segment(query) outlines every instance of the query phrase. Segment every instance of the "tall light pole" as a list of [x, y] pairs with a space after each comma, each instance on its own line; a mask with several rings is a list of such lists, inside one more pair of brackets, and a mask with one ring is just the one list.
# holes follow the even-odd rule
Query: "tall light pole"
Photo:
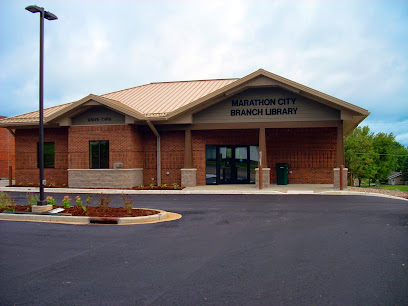
[[40, 184], [40, 196], [37, 205], [41, 206], [46, 204], [44, 197], [44, 135], [43, 112], [43, 76], [44, 54], [44, 18], [48, 20], [54, 20], [58, 19], [57, 16], [47, 11], [45, 11], [43, 7], [39, 7], [35, 5], [29, 5], [25, 9], [33, 13], [40, 13], [40, 54], [39, 77], [39, 147], [38, 152], [39, 156]]

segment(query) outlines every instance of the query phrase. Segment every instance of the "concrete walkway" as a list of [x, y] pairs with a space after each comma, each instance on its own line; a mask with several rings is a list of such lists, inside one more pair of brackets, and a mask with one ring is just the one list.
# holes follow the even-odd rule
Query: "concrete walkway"
[[[272, 185], [268, 188], [259, 189], [253, 184], [246, 184], [238, 185], [209, 185], [183, 188], [183, 190], [139, 190], [117, 189], [91, 189], [69, 188], [45, 188], [45, 193], [61, 193], [70, 194], [79, 193], [88, 194], [93, 193], [116, 194], [195, 194], [264, 194], [268, 195], [273, 194], [281, 195], [300, 194], [329, 195], [354, 195], [373, 196], [400, 199], [408, 201], [408, 199], [377, 193], [369, 192], [360, 192], [344, 190], [343, 191], [335, 190], [333, 184], [300, 184], [278, 185]], [[39, 192], [39, 187], [4, 187], [8, 185], [8, 180], [0, 180], [0, 191], [19, 192]]]

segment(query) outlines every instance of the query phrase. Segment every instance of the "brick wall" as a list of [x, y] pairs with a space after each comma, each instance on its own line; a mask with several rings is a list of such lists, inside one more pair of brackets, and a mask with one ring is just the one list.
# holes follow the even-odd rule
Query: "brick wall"
[[[39, 137], [38, 129], [18, 129], [16, 132], [15, 144], [16, 154], [16, 171], [15, 176], [17, 185], [21, 182], [25, 184], [32, 183], [36, 186], [39, 182], [39, 172], [37, 158], [37, 145]], [[47, 183], [66, 184], [68, 180], [67, 173], [68, 161], [67, 163], [68, 149], [68, 133], [66, 128], [50, 129], [46, 128], [44, 131], [44, 142], [55, 142], [55, 168], [44, 168], [44, 177], [47, 181]]]
[[289, 163], [289, 170], [293, 172], [288, 177], [289, 183], [320, 184], [333, 184], [333, 168], [336, 167], [337, 147], [337, 128], [301, 128], [299, 129], [267, 129], [266, 132], [268, 161], [268, 165], [271, 169], [271, 183], [276, 184], [277, 180], [275, 163]]
[[[89, 169], [89, 140], [109, 140], [110, 156], [110, 169], [114, 162], [123, 162], [125, 168], [143, 168], [143, 185], [157, 184], [156, 151], [156, 137], [149, 128], [125, 125], [114, 125], [112, 126], [73, 126], [68, 128], [52, 129], [45, 129], [45, 141], [55, 141], [55, 169], [45, 169], [45, 177], [47, 181], [59, 184], [67, 183], [67, 169]], [[336, 165], [336, 150], [337, 132], [336, 128], [306, 128], [302, 129], [266, 129], [268, 165], [271, 169], [271, 183], [276, 185], [276, 163], [288, 163], [292, 172], [289, 176], [289, 183], [333, 183], [333, 169]], [[197, 171], [197, 185], [205, 185], [205, 145], [258, 145], [259, 129], [251, 130], [224, 130], [192, 131], [193, 164]], [[37, 152], [38, 130], [34, 129], [16, 130], [16, 182], [32, 183], [38, 183]], [[161, 132], [161, 144], [162, 184], [182, 183], [180, 169], [184, 167], [184, 131], [173, 131], [169, 132]]]
[[9, 166], [12, 166], [13, 170], [13, 176], [14, 178], [15, 166], [15, 143], [14, 136], [5, 128], [0, 128], [0, 178], [8, 178], [9, 174]]
[[68, 132], [68, 149], [69, 153], [68, 158], [68, 165], [69, 169], [89, 169], [89, 141], [104, 140], [109, 140], [109, 168], [113, 168], [113, 163], [119, 162], [123, 162], [123, 168], [142, 168], [143, 164], [143, 153], [142, 140], [137, 126], [123, 125], [107, 125], [105, 126], [70, 126]]
[[[333, 169], [336, 165], [337, 128], [301, 128], [299, 129], [266, 129], [266, 136], [268, 165], [271, 169], [271, 184], [277, 184], [276, 170], [275, 163], [288, 163], [292, 172], [289, 176], [289, 183], [322, 184], [333, 184]], [[194, 165], [197, 169], [197, 185], [205, 185], [205, 145], [258, 145], [259, 137], [259, 130], [212, 130], [210, 131], [192, 131], [193, 145], [193, 161]]]
[[[184, 167], [184, 131], [173, 131], [171, 132], [160, 132], [161, 140], [161, 180], [163, 184], [167, 184], [169, 185], [174, 183], [181, 184], [181, 173], [180, 169]], [[143, 167], [144, 171], [144, 180], [143, 184], [147, 186], [152, 183], [156, 185], [157, 183], [157, 155], [156, 151], [157, 147], [157, 142], [156, 137], [151, 130], [145, 129], [143, 131], [143, 139], [144, 161]]]

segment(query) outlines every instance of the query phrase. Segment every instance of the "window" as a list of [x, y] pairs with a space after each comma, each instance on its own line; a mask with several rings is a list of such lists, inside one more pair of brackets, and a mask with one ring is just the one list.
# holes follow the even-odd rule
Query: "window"
[[109, 141], [105, 140], [101, 140], [103, 141], [91, 141], [89, 142], [90, 148], [90, 168], [93, 169], [108, 169], [109, 167]]
[[[44, 168], [55, 168], [55, 143], [53, 142], [45, 142], [44, 145], [44, 153], [43, 151], [44, 159]], [[39, 143], [37, 143], [37, 166], [39, 169]]]

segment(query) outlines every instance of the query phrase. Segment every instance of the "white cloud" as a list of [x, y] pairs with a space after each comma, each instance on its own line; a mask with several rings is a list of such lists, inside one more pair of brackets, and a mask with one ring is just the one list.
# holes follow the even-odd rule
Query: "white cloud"
[[[58, 16], [59, 20], [46, 23], [45, 101], [47, 106], [69, 102], [92, 93], [101, 94], [151, 82], [211, 78], [241, 77], [259, 68], [265, 69], [370, 110], [372, 114], [369, 118], [372, 122], [402, 120], [408, 118], [405, 96], [405, 89], [408, 79], [408, 45], [405, 41], [408, 31], [400, 6], [407, 9], [407, 4], [400, 1], [378, 2], [350, 1], [148, 1], [49, 1], [45, 0], [43, 5]], [[9, 29], [0, 48], [0, 99], [16, 101], [8, 110], [10, 115], [19, 113], [37, 104], [36, 81], [38, 77], [38, 41], [37, 36], [38, 20], [17, 6], [25, 7], [23, 1], [8, 4], [13, 15], [18, 13], [19, 27], [10, 27], [6, 18], [12, 19], [16, 16], [4, 16], [1, 22]]]

